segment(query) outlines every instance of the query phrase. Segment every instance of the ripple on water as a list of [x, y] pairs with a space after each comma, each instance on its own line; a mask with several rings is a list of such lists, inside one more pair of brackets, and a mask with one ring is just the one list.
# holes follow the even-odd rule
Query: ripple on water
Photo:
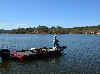
[[[100, 35], [85, 35], [77, 34], [79, 35], [73, 34], [58, 34], [57, 36], [60, 45], [66, 45], [67, 47], [62, 53], [62, 55], [54, 57], [44, 58], [32, 60], [22, 61], [2, 61], [0, 57], [0, 72], [3, 73], [11, 73], [9, 74], [16, 73], [40, 73], [38, 74], [42, 73], [55, 74], [78, 73], [93, 74], [100, 73]], [[0, 34], [0, 47], [3, 48], [7, 48], [11, 50], [11, 52], [13, 51], [25, 49], [29, 49], [33, 47], [37, 48], [46, 47], [53, 47], [53, 36], [55, 35], [51, 34], [42, 35], [40, 34], [7, 34]]]

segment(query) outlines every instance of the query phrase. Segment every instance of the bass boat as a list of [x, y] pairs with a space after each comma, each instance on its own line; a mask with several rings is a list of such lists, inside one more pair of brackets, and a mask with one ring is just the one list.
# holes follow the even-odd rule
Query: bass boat
[[10, 54], [10, 50], [6, 49], [0, 49], [0, 55], [2, 60], [10, 60], [8, 59], [15, 60], [24, 60], [37, 58], [41, 57], [45, 57], [46, 55], [46, 57], [59, 54], [60, 52], [61, 54], [61, 50], [62, 52], [65, 48], [66, 50], [66, 46], [62, 46], [61, 48], [60, 46], [58, 50], [57, 47], [49, 48], [44, 47], [42, 48], [37, 49], [33, 48], [29, 49], [30, 50], [25, 50], [15, 51], [11, 53]]

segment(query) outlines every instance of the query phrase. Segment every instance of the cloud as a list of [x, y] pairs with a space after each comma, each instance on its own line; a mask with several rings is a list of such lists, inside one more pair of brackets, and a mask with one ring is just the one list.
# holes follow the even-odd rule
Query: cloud
[[100, 23], [93, 23], [99, 25], [100, 25]]
[[9, 23], [2, 23], [1, 25], [0, 23], [0, 27], [11, 24]]
[[18, 24], [13, 28], [18, 28], [25, 25], [29, 25], [27, 24]]
[[100, 25], [100, 23], [90, 23], [88, 24], [81, 24], [85, 27], [86, 26], [96, 26]]
[[59, 23], [62, 24], [63, 24], [63, 22]]

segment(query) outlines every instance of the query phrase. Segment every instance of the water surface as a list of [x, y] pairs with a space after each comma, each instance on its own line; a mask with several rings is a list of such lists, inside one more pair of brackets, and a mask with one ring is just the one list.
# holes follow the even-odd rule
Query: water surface
[[[62, 55], [46, 58], [42, 58], [38, 59], [23, 61], [11, 61], [13, 60], [6, 61], [2, 61], [1, 57], [0, 60], [0, 73], [5, 73], [9, 74], [18, 73], [26, 73], [33, 74], [31, 73], [38, 74], [38, 73], [45, 74], [43, 73], [50, 74], [64, 74], [75, 73], [84, 74], [82, 73], [88, 74], [86, 73], [91, 74], [100, 73], [100, 35], [92, 35], [74, 34], [59, 34], [58, 33], [57, 38], [59, 41], [59, 45], [61, 46], [66, 45], [67, 47], [62, 53]], [[25, 49], [36, 48], [46, 47], [50, 48], [53, 47], [53, 38], [54, 34], [0, 34], [0, 47], [1, 49], [5, 48], [10, 49], [11, 53], [13, 51]]]

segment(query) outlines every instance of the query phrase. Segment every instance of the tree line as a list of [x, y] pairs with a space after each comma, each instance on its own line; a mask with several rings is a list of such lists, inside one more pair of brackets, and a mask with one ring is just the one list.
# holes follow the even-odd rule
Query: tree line
[[88, 33], [86, 34], [97, 33], [99, 30], [100, 32], [100, 25], [96, 26], [90, 26], [80, 27], [68, 28], [64, 28], [60, 26], [55, 27], [53, 26], [50, 28], [49, 28], [46, 26], [40, 26], [40, 24], [37, 28], [33, 27], [34, 28], [28, 27], [30, 28], [21, 28], [19, 27], [18, 29], [14, 29], [12, 30], [12, 34], [84, 34]]

